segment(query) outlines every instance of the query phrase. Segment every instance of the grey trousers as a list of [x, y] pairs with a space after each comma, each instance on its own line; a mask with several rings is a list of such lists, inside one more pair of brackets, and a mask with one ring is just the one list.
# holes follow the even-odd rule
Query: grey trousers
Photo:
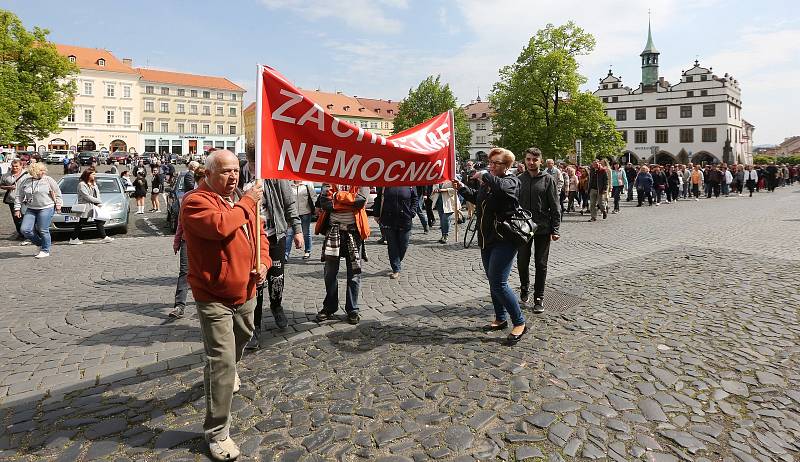
[[177, 306], [186, 307], [186, 300], [188, 292], [188, 283], [187, 279], [188, 273], [188, 256], [186, 248], [186, 243], [182, 241], [179, 253], [179, 273], [176, 286], [174, 307], [179, 307]]
[[206, 357], [206, 363], [204, 369], [204, 385], [206, 401], [206, 414], [203, 426], [206, 441], [218, 441], [226, 439], [229, 435], [230, 423], [230, 414], [236, 370], [236, 363], [241, 359], [245, 346], [252, 336], [254, 329], [253, 315], [256, 301], [254, 297], [241, 305], [231, 308], [221, 303], [196, 302]]
[[596, 189], [590, 189], [590, 213], [592, 218], [597, 218], [597, 211], [598, 205], [602, 211], [607, 213], [607, 196], [605, 192], [600, 192]]

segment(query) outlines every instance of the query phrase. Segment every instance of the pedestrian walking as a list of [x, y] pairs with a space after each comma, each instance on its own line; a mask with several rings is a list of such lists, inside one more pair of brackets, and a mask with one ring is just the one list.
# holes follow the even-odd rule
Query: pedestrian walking
[[707, 188], [706, 192], [707, 198], [711, 198], [713, 193], [715, 198], [719, 198], [721, 190], [721, 186], [724, 181], [724, 174], [720, 171], [716, 165], [712, 165], [710, 169], [706, 178], [707, 184]]
[[[567, 192], [568, 201], [567, 212], [575, 212], [575, 202], [578, 197], [578, 191], [579, 179], [576, 174], [575, 166], [568, 166], [566, 169], [568, 179], [565, 184], [565, 188]], [[562, 218], [563, 220], [563, 213]]]
[[692, 167], [690, 162], [688, 169], [686, 166], [682, 165], [679, 166], [679, 174], [681, 177], [681, 196], [684, 200], [688, 198], [691, 187], [691, 183]]
[[745, 166], [741, 164], [737, 164], [735, 168], [735, 172], [733, 175], [733, 192], [741, 197], [744, 190], [745, 178]]
[[648, 201], [648, 205], [653, 206], [653, 196], [652, 192], [653, 188], [653, 177], [650, 172], [648, 166], [641, 166], [640, 170], [635, 179], [635, 186], [637, 190], [637, 194], [638, 202], [637, 207], [642, 207], [645, 197]]
[[[77, 188], [77, 198], [76, 205], [79, 206], [83, 205], [83, 210], [79, 212], [79, 219], [74, 228], [68, 243], [71, 245], [81, 245], [80, 234], [84, 226], [87, 222], [89, 218], [93, 218], [94, 225], [103, 243], [112, 243], [114, 239], [106, 235], [105, 228], [105, 220], [98, 219], [95, 209], [103, 207], [103, 204], [98, 186], [96, 182], [96, 169], [93, 167], [88, 167], [82, 173]], [[73, 206], [73, 211], [79, 207]]]
[[320, 206], [323, 211], [317, 222], [315, 233], [325, 235], [321, 258], [324, 263], [324, 276], [326, 292], [322, 310], [317, 313], [316, 322], [331, 320], [338, 309], [338, 275], [341, 259], [345, 260], [347, 281], [345, 309], [348, 322], [353, 325], [358, 324], [360, 320], [358, 303], [360, 287], [364, 249], [364, 240], [371, 234], [365, 209], [369, 199], [369, 187], [324, 185], [319, 197]]
[[0, 178], [0, 190], [4, 191], [3, 198], [3, 203], [9, 206], [12, 218], [16, 231], [15, 240], [25, 240], [21, 231], [22, 218], [15, 213], [15, 206], [17, 198], [16, 189], [19, 183], [27, 177], [28, 173], [22, 167], [22, 162], [16, 159], [11, 161], [10, 171]]
[[[303, 260], [309, 260], [312, 248], [311, 231], [311, 222], [316, 212], [315, 205], [317, 198], [317, 194], [314, 188], [314, 183], [307, 181], [295, 180], [292, 185], [293, 192], [295, 196], [295, 200], [301, 224], [304, 247]], [[288, 227], [285, 242], [285, 260], [288, 260], [291, 252], [294, 236], [294, 228]]]
[[749, 197], [752, 197], [757, 185], [759, 181], [759, 177], [757, 172], [754, 166], [748, 165], [746, 168], [744, 175], [744, 181], [747, 188], [749, 192]]
[[415, 214], [415, 204], [419, 203], [415, 187], [405, 186], [388, 186], [382, 188], [375, 200], [373, 210], [378, 222], [383, 229], [386, 237], [388, 256], [391, 269], [389, 279], [397, 279], [400, 275], [403, 260], [409, 245], [413, 218]]
[[601, 210], [603, 219], [606, 219], [608, 214], [607, 205], [607, 197], [609, 181], [609, 176], [608, 172], [601, 164], [599, 160], [595, 159], [592, 163], [589, 173], [589, 207], [591, 217], [589, 221], [594, 222], [597, 218], [597, 209]]
[[[176, 284], [175, 299], [173, 310], [169, 313], [169, 317], [176, 318], [182, 318], [185, 314], [186, 301], [188, 293], [188, 254], [185, 241], [183, 238], [183, 226], [179, 218], [173, 242], [173, 250], [176, 255], [179, 255], [179, 271]], [[191, 175], [193, 178], [191, 182], [192, 188], [186, 189], [183, 198], [184, 201], [188, 194], [192, 193], [196, 186], [201, 185], [205, 180], [205, 175], [206, 169], [202, 166], [196, 165], [188, 171], [186, 175]]]
[[450, 220], [454, 212], [459, 209], [458, 197], [451, 181], [445, 181], [433, 186], [430, 198], [435, 207], [438, 212], [441, 232], [441, 237], [438, 242], [442, 244], [447, 243], [450, 227]]
[[677, 169], [674, 165], [669, 165], [667, 168], [667, 190], [666, 188], [667, 203], [676, 202], [679, 198], [681, 188], [682, 178]]
[[621, 168], [621, 164], [617, 161], [612, 164], [611, 178], [613, 205], [613, 209], [612, 213], [616, 214], [620, 212], [620, 201], [623, 191], [628, 190], [628, 184], [627, 173]]
[[690, 180], [691, 180], [692, 194], [696, 200], [694, 201], [699, 201], [700, 191], [700, 185], [705, 183], [704, 174], [699, 165], [695, 165], [693, 171], [692, 169]]
[[480, 188], [476, 190], [470, 188], [457, 181], [453, 183], [462, 195], [477, 206], [478, 234], [478, 243], [481, 250], [481, 257], [488, 282], [495, 314], [494, 320], [482, 329], [487, 332], [503, 330], [508, 327], [507, 315], [510, 317], [513, 327], [506, 340], [507, 344], [514, 345], [520, 341], [528, 329], [516, 295], [508, 284], [508, 280], [517, 251], [517, 245], [497, 233], [496, 222], [508, 220], [519, 205], [518, 196], [520, 179], [509, 171], [514, 161], [514, 154], [504, 148], [493, 148], [489, 154], [489, 172], [476, 173], [475, 177], [480, 182]]
[[627, 195], [626, 202], [629, 202], [633, 200], [633, 195], [635, 179], [638, 173], [637, 169], [632, 163], [628, 162], [625, 168], [625, 172], [627, 181]]
[[[416, 192], [418, 199], [416, 206], [415, 213], [421, 224], [423, 228], [423, 233], [426, 234], [429, 232], [429, 226], [428, 222], [427, 215], [423, 209], [427, 198], [426, 193], [426, 186], [416, 186]], [[468, 210], [469, 213], [469, 207]]]
[[47, 175], [47, 166], [41, 162], [35, 162], [28, 165], [27, 170], [28, 175], [16, 186], [15, 211], [15, 217], [21, 220], [20, 229], [23, 236], [30, 242], [39, 247], [39, 251], [34, 257], [38, 259], [50, 257], [51, 243], [51, 237], [49, 229], [54, 213], [60, 212], [63, 201], [60, 189], [54, 179]]
[[132, 196], [135, 200], [137, 207], [137, 212], [134, 214], [144, 214], [145, 200], [147, 195], [148, 183], [144, 174], [141, 173], [137, 175], [132, 184], [134, 188], [134, 193], [133, 191]]
[[151, 192], [150, 196], [152, 208], [151, 208], [150, 212], [160, 212], [160, 194], [162, 193], [164, 186], [164, 177], [159, 168], [154, 166], [152, 169]]
[[723, 179], [721, 185], [722, 193], [725, 197], [729, 197], [731, 190], [731, 186], [733, 182], [733, 176], [731, 172], [726, 165], [723, 165], [721, 171], [723, 175]]
[[579, 171], [581, 173], [579, 177], [578, 186], [578, 192], [580, 200], [581, 206], [581, 215], [589, 211], [589, 178], [590, 176], [588, 167], [581, 167]]
[[[220, 461], [234, 461], [240, 454], [240, 450], [230, 436], [232, 395], [238, 391], [240, 382], [236, 367], [254, 330], [253, 319], [256, 285], [265, 281], [271, 263], [265, 230], [257, 225], [257, 204], [264, 191], [258, 184], [240, 196], [237, 190], [239, 167], [239, 160], [231, 151], [219, 150], [210, 155], [206, 164], [208, 178], [193, 193], [184, 198], [179, 216], [188, 253], [188, 281], [195, 299], [206, 359], [204, 371], [204, 386], [206, 401], [205, 417], [203, 428], [212, 459]], [[260, 233], [260, 249], [255, 248], [256, 233]]]
[[652, 170], [653, 186], [655, 193], [655, 205], [658, 206], [661, 204], [662, 197], [666, 191], [667, 185], [667, 178], [661, 167], [659, 165], [655, 165]]
[[[524, 306], [528, 303], [530, 292], [530, 261], [533, 252], [535, 272], [533, 290], [534, 305], [531, 312], [538, 314], [544, 311], [543, 302], [549, 255], [550, 243], [559, 239], [559, 229], [561, 218], [556, 190], [557, 185], [550, 175], [545, 174], [541, 171], [542, 153], [537, 147], [526, 149], [524, 162], [526, 167], [526, 172], [519, 176], [519, 189], [518, 198], [520, 207], [530, 212], [537, 226], [535, 234], [532, 240], [518, 249], [517, 264], [520, 281], [520, 300]], [[624, 171], [620, 170], [624, 178]], [[572, 170], [570, 166], [566, 170]]]

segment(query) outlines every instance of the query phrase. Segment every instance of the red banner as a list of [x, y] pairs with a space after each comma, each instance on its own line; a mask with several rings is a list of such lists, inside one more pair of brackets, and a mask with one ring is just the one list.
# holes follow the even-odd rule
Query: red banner
[[281, 75], [269, 67], [259, 66], [257, 87], [256, 118], [256, 166], [261, 178], [296, 179], [319, 182], [368, 186], [434, 185], [455, 178], [455, 137], [452, 111], [444, 113], [417, 126], [390, 137], [385, 137], [363, 129], [350, 122], [334, 117], [292, 85]]

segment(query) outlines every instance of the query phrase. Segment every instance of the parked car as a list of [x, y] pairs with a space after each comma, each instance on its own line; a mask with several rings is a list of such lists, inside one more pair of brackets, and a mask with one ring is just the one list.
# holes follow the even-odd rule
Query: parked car
[[[97, 173], [95, 177], [100, 193], [100, 197], [103, 203], [103, 208], [108, 208], [112, 217], [105, 225], [106, 229], [118, 231], [123, 234], [128, 231], [130, 205], [128, 193], [133, 192], [133, 186], [126, 188], [118, 175], [103, 173]], [[59, 180], [58, 184], [62, 194], [63, 204], [60, 213], [55, 213], [49, 230], [55, 233], [72, 231], [79, 220], [79, 216], [70, 213], [73, 205], [77, 204], [77, 189], [80, 178], [80, 174], [68, 174]], [[94, 226], [83, 227], [87, 231], [92, 230]], [[90, 222], [94, 221], [90, 218]]]
[[98, 164], [108, 164], [108, 160], [110, 157], [110, 155], [108, 151], [100, 151], [97, 157], [97, 160]]
[[96, 162], [100, 163], [98, 160], [99, 152], [95, 151], [81, 151], [77, 157], [77, 161], [79, 165], [91, 165]]
[[70, 158], [70, 151], [66, 150], [55, 150], [46, 158], [45, 162], [49, 164], [62, 164], [65, 158]]
[[131, 154], [125, 151], [115, 151], [109, 155], [107, 162], [109, 165], [116, 161], [124, 165], [128, 158]]
[[175, 180], [165, 188], [166, 197], [167, 215], [166, 219], [172, 232], [175, 233], [177, 229], [180, 207], [182, 199], [188, 191], [184, 189], [184, 179], [185, 175], [194, 173], [187, 171], [185, 171], [178, 174]]

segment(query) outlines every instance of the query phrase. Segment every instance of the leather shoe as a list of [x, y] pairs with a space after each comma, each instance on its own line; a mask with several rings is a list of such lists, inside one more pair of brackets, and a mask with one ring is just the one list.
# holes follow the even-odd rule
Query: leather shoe
[[507, 338], [507, 344], [508, 346], [512, 346], [519, 342], [528, 330], [528, 328], [526, 324], [523, 331], [519, 335], [515, 335], [512, 333], [509, 334]]
[[323, 309], [316, 314], [315, 321], [319, 323], [330, 320], [335, 319], [333, 315], [335, 313]]
[[534, 300], [534, 305], [531, 311], [535, 314], [540, 314], [544, 312], [543, 299], [542, 297], [535, 297]]
[[283, 329], [288, 326], [288, 321], [282, 307], [277, 307], [275, 308], [271, 308], [272, 313], [275, 321], [278, 328]]
[[482, 327], [483, 332], [490, 332], [494, 331], [503, 330], [507, 328], [508, 326], [508, 322], [509, 321], [505, 320], [499, 324], [495, 325], [496, 324], [489, 324]]

